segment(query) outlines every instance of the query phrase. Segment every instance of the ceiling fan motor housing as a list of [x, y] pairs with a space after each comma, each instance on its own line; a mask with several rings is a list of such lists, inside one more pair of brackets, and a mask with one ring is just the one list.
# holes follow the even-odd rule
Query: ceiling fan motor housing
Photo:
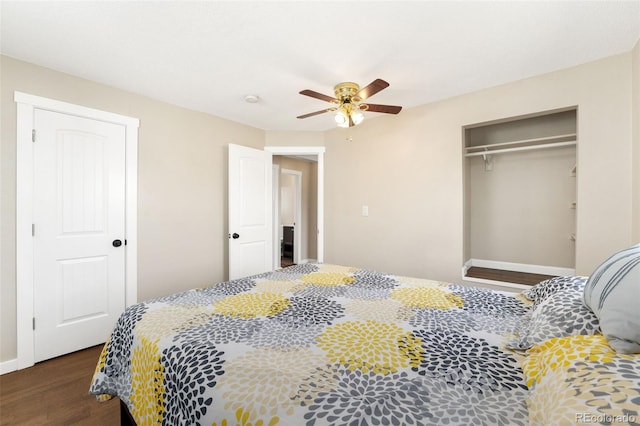
[[352, 102], [356, 103], [361, 100], [356, 96], [360, 89], [359, 85], [355, 83], [351, 82], [343, 82], [335, 86], [334, 89], [335, 96], [342, 102], [346, 102], [350, 103]]

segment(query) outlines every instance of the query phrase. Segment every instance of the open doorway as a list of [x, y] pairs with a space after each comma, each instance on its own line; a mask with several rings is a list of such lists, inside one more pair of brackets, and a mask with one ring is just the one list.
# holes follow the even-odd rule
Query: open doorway
[[[302, 170], [294, 170], [287, 168], [280, 168], [279, 185], [279, 220], [280, 254], [280, 266], [283, 267], [294, 265], [299, 263], [302, 257], [302, 248], [303, 240], [301, 231], [308, 221], [308, 213], [305, 221], [302, 220], [302, 205], [303, 201], [302, 192], [302, 181], [303, 171], [309, 179], [309, 174], [313, 172], [313, 168], [297, 160], [281, 159], [285, 164], [302, 169]], [[308, 197], [306, 197], [304, 201], [308, 203]], [[276, 161], [280, 160], [277, 156]]]
[[[279, 183], [282, 169], [302, 171], [300, 182], [301, 188], [300, 219], [295, 221], [300, 230], [296, 233], [294, 228], [294, 235], [293, 250], [296, 263], [323, 262], [324, 258], [324, 237], [323, 233], [324, 221], [323, 213], [324, 209], [324, 147], [285, 147], [267, 146], [264, 150], [272, 153], [273, 157], [273, 265], [275, 270], [281, 267], [281, 252], [284, 238], [280, 221], [280, 194]], [[290, 164], [289, 161], [301, 161], [304, 166]], [[305, 173], [305, 167], [312, 169], [313, 173]], [[299, 243], [296, 238], [300, 238]]]
[[302, 158], [291, 156], [273, 155], [274, 185], [273, 193], [274, 213], [274, 250], [278, 255], [274, 257], [276, 268], [317, 261], [317, 161], [313, 158]]

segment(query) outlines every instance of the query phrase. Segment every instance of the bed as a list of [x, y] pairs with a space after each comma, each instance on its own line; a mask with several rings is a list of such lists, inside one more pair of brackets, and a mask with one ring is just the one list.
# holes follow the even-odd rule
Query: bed
[[[398, 425], [463, 424], [510, 425], [595, 423], [610, 424], [640, 424], [640, 355], [617, 355], [600, 332], [598, 320], [581, 302], [586, 278], [563, 277], [546, 281], [520, 294], [393, 275], [369, 270], [329, 264], [305, 264], [147, 301], [128, 308], [118, 321], [100, 356], [89, 391], [100, 400], [118, 397], [124, 408], [124, 416], [139, 425]], [[548, 315], [560, 309], [570, 311], [565, 315]]]

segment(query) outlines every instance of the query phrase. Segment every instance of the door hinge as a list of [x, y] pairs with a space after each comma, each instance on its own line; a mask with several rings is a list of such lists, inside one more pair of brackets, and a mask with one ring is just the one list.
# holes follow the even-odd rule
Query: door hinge
[[34, 129], [32, 129], [32, 142], [35, 142], [36, 140], [36, 130]]
[[35, 236], [35, 224], [32, 224], [31, 231], [32, 229], [32, 236]]
[[36, 324], [35, 326], [36, 322], [35, 317], [33, 317], [32, 320], [32, 327], [34, 331], [36, 328]]

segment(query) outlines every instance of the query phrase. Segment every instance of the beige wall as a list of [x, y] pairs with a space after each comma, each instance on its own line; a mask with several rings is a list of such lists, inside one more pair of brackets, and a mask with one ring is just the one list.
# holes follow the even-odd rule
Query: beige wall
[[15, 195], [16, 109], [12, 93], [19, 91], [138, 118], [140, 119], [139, 140], [138, 235], [138, 296], [140, 300], [223, 281], [227, 275], [227, 145], [233, 143], [262, 148], [265, 140], [264, 131], [201, 113], [181, 108], [9, 58], [0, 56], [2, 125], [1, 142], [1, 227], [0, 343], [0, 362], [16, 357], [16, 312], [15, 241]]
[[[326, 132], [325, 176], [325, 233], [326, 261], [369, 267], [396, 273], [459, 282], [463, 263], [463, 182], [462, 127], [466, 125], [578, 105], [578, 145], [576, 270], [580, 274], [588, 274], [607, 256], [631, 243], [631, 175], [631, 52], [573, 68], [535, 77], [431, 104], [404, 110], [397, 116], [375, 118], [349, 130], [338, 129]], [[369, 205], [369, 217], [361, 216], [361, 205]], [[352, 143], [344, 140], [351, 135]]]
[[325, 146], [325, 134], [322, 132], [287, 131], [281, 131], [267, 130], [265, 133], [265, 145], [270, 146]]
[[633, 183], [632, 187], [633, 191], [633, 211], [632, 215], [633, 219], [633, 242], [636, 243], [640, 242], [640, 41], [638, 41], [635, 46], [632, 52], [632, 97], [633, 129]]

